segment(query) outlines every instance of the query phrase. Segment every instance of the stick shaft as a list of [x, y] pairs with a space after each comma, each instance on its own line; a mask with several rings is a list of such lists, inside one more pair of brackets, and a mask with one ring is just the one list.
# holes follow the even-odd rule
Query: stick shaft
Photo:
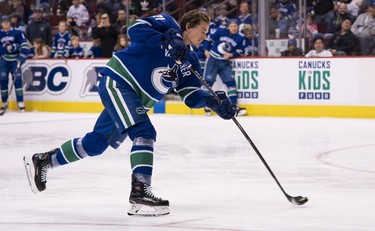
[[[232, 120], [236, 125], [245, 137], [265, 166], [275, 181], [286, 197], [287, 197], [289, 201], [291, 197], [287, 194], [283, 188], [273, 172], [265, 160], [260, 152], [251, 139], [247, 133], [235, 117], [232, 117]], [[203, 85], [209, 92], [210, 94], [214, 96], [216, 100], [220, 101], [220, 99], [215, 92], [207, 83], [197, 70], [195, 70], [195, 68], [190, 65], [189, 68], [192, 73], [198, 78]]]

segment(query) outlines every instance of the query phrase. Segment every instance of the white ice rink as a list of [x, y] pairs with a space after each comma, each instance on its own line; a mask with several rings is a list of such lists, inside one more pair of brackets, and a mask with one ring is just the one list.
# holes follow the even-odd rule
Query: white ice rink
[[85, 230], [94, 231], [131, 230], [163, 231], [221, 230], [331, 230], [375, 230], [375, 120], [358, 119], [308, 118], [277, 118], [243, 117], [238, 119], [254, 142], [289, 195], [296, 196], [308, 196], [309, 202], [302, 206], [292, 205], [284, 196], [245, 138], [232, 121], [224, 121], [216, 117], [193, 116], [155, 115], [150, 116], [158, 132], [158, 140], [155, 144], [155, 153], [153, 186], [155, 195], [170, 200], [172, 214], [161, 217], [130, 217], [126, 214], [130, 187], [130, 172], [129, 152], [132, 143], [128, 140], [117, 150], [109, 149], [101, 156], [80, 161], [49, 171], [47, 191], [34, 195], [29, 187], [23, 165], [22, 156], [47, 151], [58, 146], [70, 138], [82, 136], [92, 128], [98, 114], [48, 113], [31, 112], [21, 113], [9, 111], [0, 120], [0, 231], [27, 231], [31, 230], [60, 231]]

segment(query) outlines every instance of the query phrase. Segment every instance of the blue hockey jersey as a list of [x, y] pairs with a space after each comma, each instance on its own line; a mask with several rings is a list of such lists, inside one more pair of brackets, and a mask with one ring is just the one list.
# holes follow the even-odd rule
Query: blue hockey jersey
[[84, 56], [84, 52], [83, 48], [79, 45], [76, 47], [70, 46], [69, 50], [68, 51], [65, 56], [67, 57], [65, 58], [83, 58]]
[[[25, 36], [22, 32], [22, 31], [12, 28], [10, 30], [6, 32], [2, 30], [0, 30], [0, 42], [1, 46], [0, 51], [1, 57], [6, 61], [17, 61], [19, 55], [23, 55], [26, 58], [29, 49], [28, 46]], [[6, 49], [8, 45], [12, 45], [12, 49], [10, 52]]]
[[[100, 73], [107, 76], [124, 85], [130, 87], [135, 91], [142, 101], [143, 106], [149, 110], [156, 102], [164, 97], [164, 95], [176, 89], [181, 98], [186, 105], [193, 108], [205, 107], [205, 102], [204, 98], [208, 93], [200, 89], [201, 85], [198, 79], [189, 69], [187, 65], [176, 65], [174, 60], [170, 57], [166, 40], [164, 34], [168, 29], [173, 28], [181, 32], [181, 29], [175, 20], [169, 15], [165, 14], [161, 14], [142, 19], [138, 19], [131, 24], [128, 29], [128, 35], [131, 41], [131, 45], [127, 48], [115, 53], [106, 66]], [[193, 51], [190, 51], [190, 57], [188, 60], [194, 68], [201, 73], [201, 70], [197, 56]]]
[[51, 58], [63, 58], [66, 53], [68, 52], [69, 48], [70, 36], [71, 38], [70, 32], [67, 31], [63, 34], [59, 32], [55, 33], [55, 35], [53, 39], [52, 47], [50, 55]]
[[237, 57], [242, 56], [245, 43], [245, 37], [240, 35], [239, 33], [233, 34], [231, 34], [227, 28], [219, 28], [212, 34], [210, 34], [209, 39], [208, 39], [204, 41], [206, 49], [210, 50], [210, 54], [213, 58], [225, 60], [227, 58], [224, 58], [224, 54], [228, 53], [232, 53], [233, 54], [233, 58]]

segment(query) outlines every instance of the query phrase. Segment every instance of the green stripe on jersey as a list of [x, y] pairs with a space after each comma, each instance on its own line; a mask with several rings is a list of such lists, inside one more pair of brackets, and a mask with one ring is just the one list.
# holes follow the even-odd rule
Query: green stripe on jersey
[[77, 153], [75, 151], [73, 147], [73, 140], [70, 140], [66, 142], [61, 146], [62, 153], [67, 161], [70, 163], [78, 160], [81, 159]]
[[141, 98], [142, 104], [145, 108], [151, 108], [157, 101], [149, 96], [147, 92], [140, 88], [140, 87], [134, 77], [126, 70], [122, 64], [118, 59], [116, 56], [113, 56], [107, 64], [108, 67], [122, 78], [133, 88], [137, 95]]
[[148, 165], [152, 166], [153, 164], [153, 154], [154, 153], [145, 151], [139, 150], [141, 151], [135, 151], [131, 153], [130, 164], [131, 162], [131, 168], [133, 169], [138, 165]]
[[187, 88], [180, 89], [178, 92], [178, 94], [182, 100], [183, 101], [185, 101], [186, 97], [191, 93], [194, 91], [196, 91], [200, 89], [201, 88], [195, 87], [185, 87]]
[[115, 102], [112, 103], [116, 104], [120, 114], [121, 114], [122, 118], [124, 118], [126, 124], [123, 125], [127, 128], [128, 128], [132, 126], [133, 125], [130, 119], [129, 120], [129, 116], [131, 116], [131, 113], [128, 114], [124, 106], [127, 106], [122, 103], [122, 102], [119, 95], [115, 89], [114, 88], [114, 84], [113, 86], [114, 80], [109, 78], [108, 88], [110, 89], [112, 95]]

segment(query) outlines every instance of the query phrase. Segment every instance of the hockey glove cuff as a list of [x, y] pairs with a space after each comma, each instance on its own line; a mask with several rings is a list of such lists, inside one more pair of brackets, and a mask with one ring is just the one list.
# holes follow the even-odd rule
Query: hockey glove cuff
[[26, 56], [24, 54], [20, 54], [18, 58], [18, 60], [20, 63], [20, 65], [23, 65], [24, 64], [26, 60]]
[[187, 60], [189, 51], [183, 40], [182, 36], [180, 34], [176, 29], [172, 28], [171, 28], [164, 33], [166, 34], [164, 34], [170, 48], [169, 51], [170, 57], [176, 61], [178, 61], [185, 63]]
[[216, 91], [217, 96], [221, 99], [219, 103], [213, 96], [206, 97], [206, 105], [212, 109], [213, 111], [217, 113], [217, 115], [226, 120], [231, 119], [236, 114], [235, 107], [234, 107], [224, 91]]

